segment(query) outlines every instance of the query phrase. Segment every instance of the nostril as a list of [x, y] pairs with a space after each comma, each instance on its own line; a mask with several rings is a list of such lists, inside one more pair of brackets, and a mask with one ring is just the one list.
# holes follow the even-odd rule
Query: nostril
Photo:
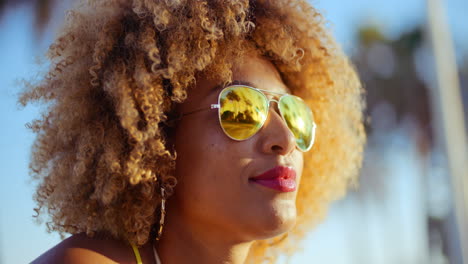
[[277, 145], [273, 145], [271, 148], [273, 152], [274, 151], [275, 152], [282, 151], [282, 147]]

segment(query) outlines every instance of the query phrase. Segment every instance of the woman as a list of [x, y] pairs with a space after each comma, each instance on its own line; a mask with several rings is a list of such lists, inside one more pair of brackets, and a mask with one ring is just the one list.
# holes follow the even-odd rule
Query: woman
[[101, 0], [83, 2], [68, 14], [64, 28], [48, 53], [52, 67], [43, 80], [30, 86], [19, 98], [22, 105], [37, 100], [48, 105], [41, 118], [30, 125], [38, 136], [33, 147], [31, 174], [40, 181], [35, 198], [38, 204], [37, 214], [49, 214], [48, 229], [73, 235], [36, 259], [33, 263], [251, 263], [274, 262], [279, 255], [293, 253], [296, 244], [324, 215], [329, 202], [340, 197], [355, 180], [360, 166], [365, 138], [362, 122], [362, 91], [354, 70], [325, 29], [320, 14], [303, 1], [228, 1]]

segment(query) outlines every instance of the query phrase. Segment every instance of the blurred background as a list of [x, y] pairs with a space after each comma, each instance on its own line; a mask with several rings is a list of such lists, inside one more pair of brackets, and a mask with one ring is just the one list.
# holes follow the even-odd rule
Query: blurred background
[[[457, 228], [454, 201], [454, 191], [441, 131], [440, 112], [435, 99], [437, 80], [433, 52], [428, 31], [426, 1], [422, 0], [315, 0], [309, 2], [321, 11], [329, 22], [328, 26], [355, 64], [367, 91], [368, 141], [359, 189], [351, 191], [346, 198], [333, 204], [326, 221], [308, 235], [303, 245], [303, 251], [291, 258], [289, 263], [375, 264], [398, 263], [462, 264], [462, 254], [460, 238]], [[59, 235], [46, 233], [45, 224], [39, 225], [32, 220], [34, 184], [28, 177], [28, 162], [30, 149], [34, 136], [24, 125], [36, 117], [39, 107], [29, 106], [21, 110], [16, 102], [19, 78], [35, 78], [42, 69], [37, 66], [51, 42], [63, 18], [65, 10], [70, 7], [72, 0], [0, 0], [0, 122], [2, 126], [0, 134], [0, 173], [2, 181], [0, 188], [0, 263], [28, 263], [61, 240]], [[468, 9], [468, 0], [445, 0], [444, 5], [453, 41], [466, 123], [468, 96], [468, 20], [465, 16]]]

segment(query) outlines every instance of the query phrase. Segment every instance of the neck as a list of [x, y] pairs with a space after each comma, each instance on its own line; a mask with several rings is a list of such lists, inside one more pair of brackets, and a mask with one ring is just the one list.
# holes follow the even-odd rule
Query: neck
[[166, 224], [164, 228], [162, 237], [156, 245], [155, 245], [162, 264], [202, 263], [211, 264], [217, 264], [221, 263], [226, 264], [240, 264], [244, 263], [247, 257], [248, 253], [253, 241], [243, 241], [232, 239], [235, 237], [229, 235], [226, 231], [206, 224], [198, 224], [193, 221], [183, 221], [184, 218], [178, 215], [172, 210], [173, 213], [168, 213]]

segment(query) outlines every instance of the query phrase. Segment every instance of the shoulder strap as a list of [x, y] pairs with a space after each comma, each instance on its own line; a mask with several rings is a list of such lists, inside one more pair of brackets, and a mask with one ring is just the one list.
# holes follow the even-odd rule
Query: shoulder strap
[[132, 248], [135, 255], [136, 261], [137, 259], [137, 264], [143, 264], [141, 258], [138, 248], [132, 243], [131, 244]]

